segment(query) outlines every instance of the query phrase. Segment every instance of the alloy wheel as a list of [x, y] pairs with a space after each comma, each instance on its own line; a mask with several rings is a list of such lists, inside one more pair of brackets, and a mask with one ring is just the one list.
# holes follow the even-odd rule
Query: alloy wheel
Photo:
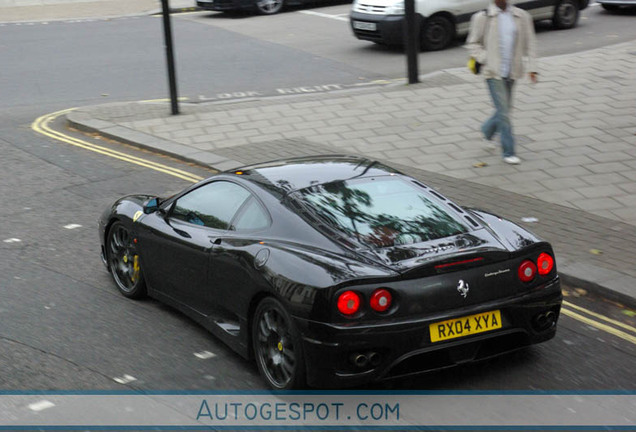
[[258, 307], [255, 315], [253, 331], [253, 338], [254, 350], [259, 369], [264, 377], [274, 389], [288, 389], [300, 387], [304, 379], [304, 364], [302, 360], [301, 347], [295, 333], [291, 319], [279, 302], [271, 298], [266, 298]]
[[256, 5], [257, 8], [260, 13], [265, 15], [269, 15], [278, 13], [282, 9], [283, 5], [283, 0], [257, 0]]
[[121, 222], [116, 222], [109, 231], [107, 247], [108, 263], [113, 277], [119, 290], [126, 296], [136, 298], [145, 294], [145, 286], [139, 262], [139, 257], [134, 246], [133, 241], [127, 228]]

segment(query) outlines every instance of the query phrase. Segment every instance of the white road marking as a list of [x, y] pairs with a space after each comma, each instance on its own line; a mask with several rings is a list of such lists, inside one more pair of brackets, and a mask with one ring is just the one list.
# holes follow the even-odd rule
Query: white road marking
[[21, 240], [17, 238], [8, 238], [10, 239], [5, 239], [4, 242], [7, 243], [14, 243], [21, 242]]
[[309, 10], [302, 10], [304, 11], [299, 11], [299, 12], [304, 14], [317, 16], [336, 20], [348, 22], [349, 18], [338, 15], [334, 15], [326, 14]]
[[134, 377], [126, 374], [122, 377], [118, 378], [120, 377], [113, 378], [113, 380], [121, 384], [126, 384], [138, 380]]
[[44, 400], [28, 405], [28, 408], [34, 411], [41, 411], [55, 406], [55, 404], [47, 400]]
[[69, 229], [69, 230], [78, 228], [82, 227], [82, 225], [76, 224], [67, 224], [69, 225], [65, 225], [64, 228]]
[[208, 351], [202, 351], [204, 352], [194, 353], [194, 356], [200, 359], [208, 359], [216, 357], [216, 354], [213, 353]]

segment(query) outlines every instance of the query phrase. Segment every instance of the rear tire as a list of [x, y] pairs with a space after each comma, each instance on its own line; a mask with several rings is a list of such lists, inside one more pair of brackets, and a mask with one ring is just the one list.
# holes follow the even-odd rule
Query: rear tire
[[453, 39], [455, 34], [454, 25], [447, 17], [439, 15], [426, 19], [422, 25], [421, 44], [424, 49], [431, 51], [441, 50], [447, 47]]
[[271, 297], [266, 297], [258, 305], [253, 316], [251, 334], [253, 349], [258, 368], [261, 375], [267, 382], [270, 387], [276, 390], [285, 390], [298, 389], [306, 387], [306, 372], [301, 338], [291, 317], [279, 301]]
[[555, 8], [553, 22], [554, 27], [561, 29], [569, 29], [576, 26], [579, 18], [579, 12], [578, 3], [574, 0], [561, 0]]

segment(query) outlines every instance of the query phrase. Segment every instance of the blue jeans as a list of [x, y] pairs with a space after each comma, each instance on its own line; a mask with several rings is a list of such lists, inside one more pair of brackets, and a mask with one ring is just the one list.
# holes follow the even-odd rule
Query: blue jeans
[[496, 133], [500, 133], [504, 157], [515, 156], [514, 145], [515, 145], [510, 118], [510, 113], [512, 106], [512, 91], [514, 80], [507, 78], [501, 79], [488, 79], [486, 80], [495, 108], [495, 113], [487, 120], [483, 124], [481, 128], [482, 132], [486, 139], [491, 140]]

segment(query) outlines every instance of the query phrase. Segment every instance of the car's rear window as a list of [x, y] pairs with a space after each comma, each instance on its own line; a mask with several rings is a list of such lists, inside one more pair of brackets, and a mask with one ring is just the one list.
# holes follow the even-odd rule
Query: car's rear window
[[303, 202], [305, 208], [330, 227], [363, 244], [373, 247], [386, 247], [416, 243], [452, 236], [468, 231], [467, 227], [447, 210], [445, 205], [439, 202], [422, 188], [398, 177], [378, 177], [328, 183], [314, 186], [297, 191], [295, 197]]

